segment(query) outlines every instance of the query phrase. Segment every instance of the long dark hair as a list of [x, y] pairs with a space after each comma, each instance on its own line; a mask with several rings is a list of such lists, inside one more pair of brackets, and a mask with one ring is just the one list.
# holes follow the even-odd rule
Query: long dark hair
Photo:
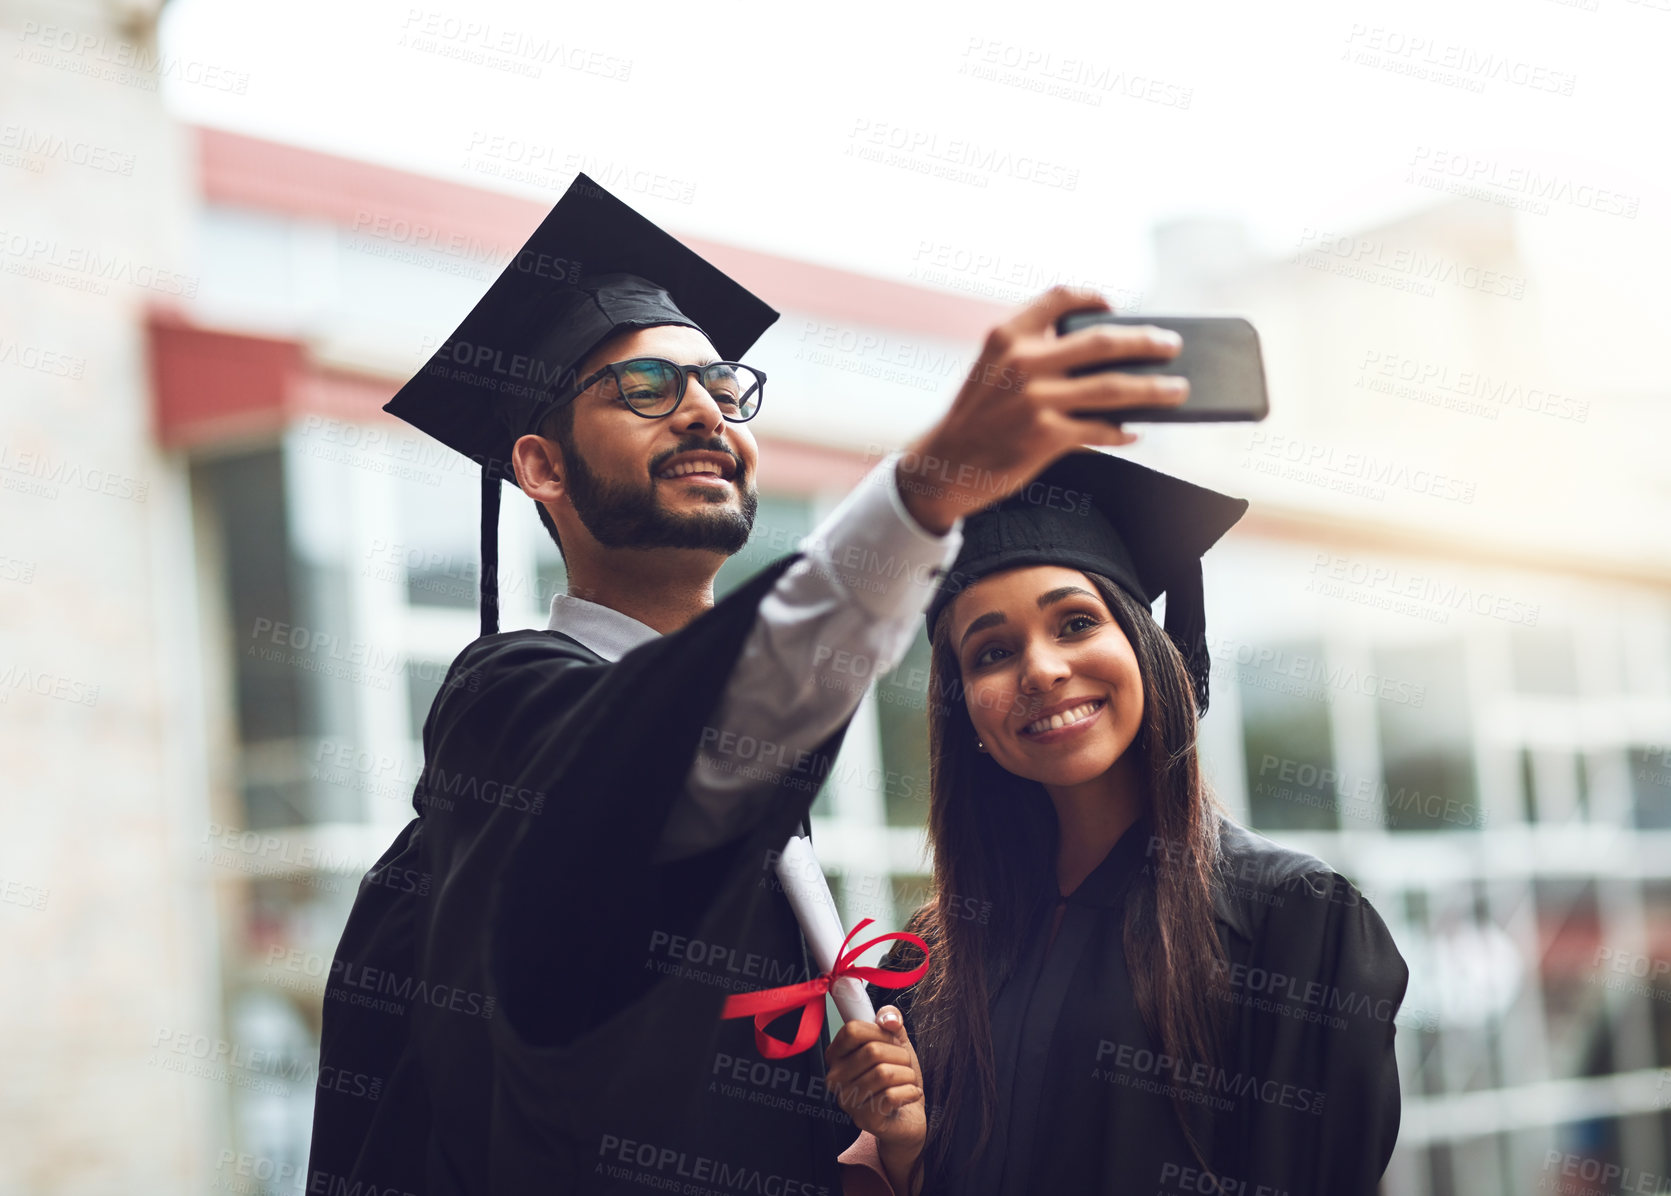
[[[950, 638], [950, 618], [940, 618], [932, 639], [929, 715], [930, 763], [929, 839], [933, 850], [933, 896], [909, 923], [932, 947], [932, 967], [910, 995], [911, 1028], [934, 1117], [924, 1158], [929, 1175], [946, 1174], [953, 1127], [967, 1118], [979, 1121], [978, 1153], [992, 1132], [996, 1100], [988, 974], [999, 984], [1015, 967], [1040, 896], [1054, 892], [1058, 829], [1053, 806], [1042, 785], [1009, 773], [976, 748], [976, 733], [962, 697], [961, 671]], [[1146, 1026], [1174, 1059], [1211, 1063], [1223, 1047], [1223, 954], [1214, 923], [1211, 888], [1218, 857], [1218, 805], [1201, 778], [1196, 751], [1197, 717], [1192, 683], [1179, 651], [1146, 609], [1103, 575], [1086, 573], [1136, 652], [1146, 703], [1140, 729], [1130, 748], [1146, 763], [1152, 842], [1145, 848], [1146, 862], [1126, 904], [1123, 942], [1138, 1008]], [[1173, 1102], [1186, 1137], [1195, 1149], [1184, 1107], [1176, 1097]], [[984, 921], [962, 915], [976, 903], [988, 914]]]

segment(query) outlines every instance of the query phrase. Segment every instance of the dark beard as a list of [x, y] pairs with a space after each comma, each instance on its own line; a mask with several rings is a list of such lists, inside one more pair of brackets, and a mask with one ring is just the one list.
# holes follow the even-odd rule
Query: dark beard
[[[722, 552], [729, 556], [741, 550], [749, 539], [758, 504], [757, 492], [743, 475], [740, 461], [733, 482], [741, 495], [740, 511], [726, 507], [677, 517], [659, 506], [655, 492], [656, 479], [651, 475], [641, 487], [625, 482], [606, 482], [590, 471], [579, 454], [570, 454], [566, 484], [572, 506], [583, 525], [600, 544], [614, 548], [687, 548]], [[674, 452], [701, 450], [728, 451], [720, 444], [693, 439], [680, 444]], [[716, 492], [712, 501], [724, 503], [726, 497]]]

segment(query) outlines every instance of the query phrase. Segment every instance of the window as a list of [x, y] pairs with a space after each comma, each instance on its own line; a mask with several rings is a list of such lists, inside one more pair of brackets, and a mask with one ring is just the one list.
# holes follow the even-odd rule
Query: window
[[931, 649], [925, 633], [920, 630], [899, 666], [879, 680], [876, 689], [880, 742], [884, 773], [884, 802], [888, 826], [925, 827], [928, 819], [930, 765], [927, 711]]
[[1322, 654], [1321, 644], [1307, 641], [1270, 645], [1273, 655], [1262, 663], [1238, 665], [1250, 817], [1255, 828], [1273, 830], [1336, 830], [1338, 774], [1334, 764], [1326, 695], [1322, 687], [1309, 680]]
[[1631, 747], [1628, 751], [1631, 797], [1636, 826], [1643, 829], [1671, 829], [1671, 745], [1653, 747]]
[[1483, 826], [1475, 778], [1469, 695], [1461, 643], [1448, 642], [1378, 649], [1375, 668], [1384, 675], [1414, 678], [1422, 685], [1422, 704], [1383, 703], [1379, 713], [1380, 741], [1385, 785], [1383, 800], [1387, 827], [1392, 831], [1467, 830]]
[[[393, 536], [378, 539], [368, 550], [378, 568], [404, 569], [407, 601], [413, 606], [474, 610], [478, 602], [480, 563], [480, 513], [479, 484], [472, 484], [476, 476], [456, 468], [436, 473], [391, 478], [390, 485], [399, 514], [399, 529]], [[501, 511], [515, 503], [530, 501], [507, 485], [501, 497]]]

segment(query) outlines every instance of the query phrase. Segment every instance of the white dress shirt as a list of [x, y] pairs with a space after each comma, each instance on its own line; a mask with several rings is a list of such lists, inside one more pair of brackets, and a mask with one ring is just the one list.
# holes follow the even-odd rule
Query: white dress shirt
[[[908, 649], [940, 576], [954, 561], [962, 541], [961, 519], [943, 537], [923, 530], [905, 508], [895, 476], [897, 453], [885, 458], [801, 544], [802, 555], [766, 594], [710, 724], [706, 726], [681, 799], [674, 804], [662, 837], [659, 859], [677, 859], [719, 844], [745, 827], [755, 806], [774, 792], [779, 777], [810, 764], [805, 755], [827, 739], [856, 709], [870, 681], [894, 668]], [[554, 595], [548, 625], [612, 662], [659, 633], [614, 609], [566, 594]], [[808, 770], [809, 786], [822, 779]]]

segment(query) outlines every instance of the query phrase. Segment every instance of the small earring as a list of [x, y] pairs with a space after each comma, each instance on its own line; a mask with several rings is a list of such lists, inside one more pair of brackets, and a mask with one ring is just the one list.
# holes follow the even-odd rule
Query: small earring
[[976, 746], [978, 751], [985, 753], [987, 750], [984, 744], [981, 740], [977, 739]]

